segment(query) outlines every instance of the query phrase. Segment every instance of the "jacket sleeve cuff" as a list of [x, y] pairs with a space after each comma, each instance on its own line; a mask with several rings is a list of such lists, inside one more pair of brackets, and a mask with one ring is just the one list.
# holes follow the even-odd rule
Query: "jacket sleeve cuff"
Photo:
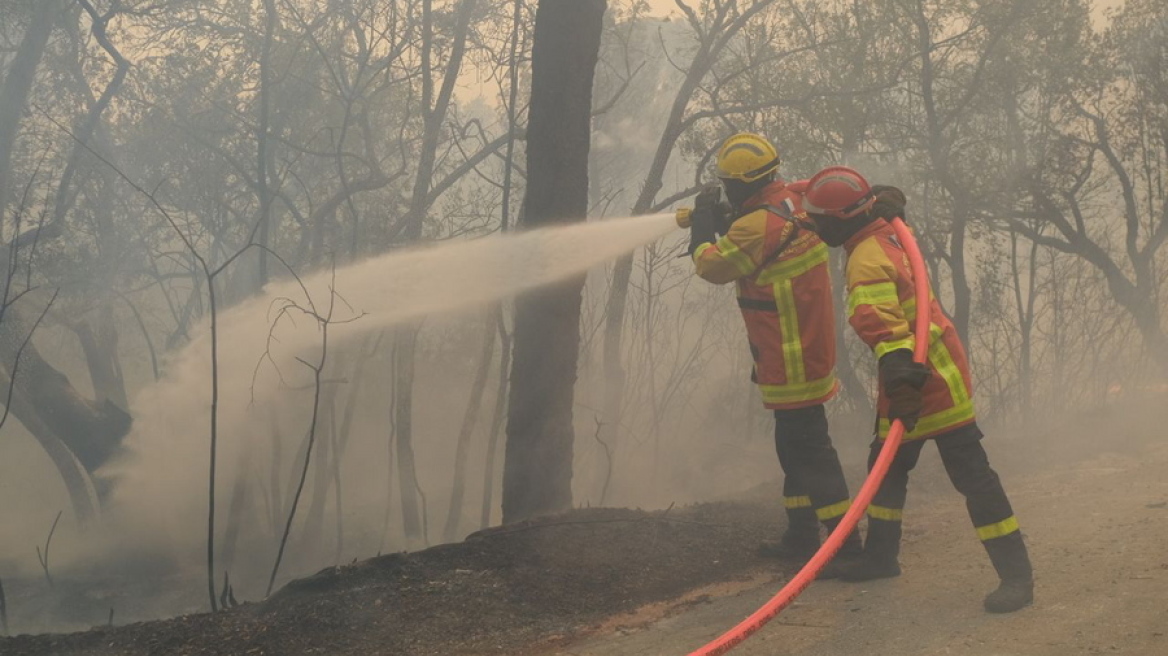
[[914, 337], [911, 335], [901, 339], [886, 341], [877, 343], [873, 348], [875, 354], [878, 360], [891, 352], [904, 349], [912, 353], [914, 349], [915, 341]]
[[693, 252], [692, 257], [695, 262], [708, 250], [714, 247], [713, 243], [707, 242], [698, 245], [697, 247]]

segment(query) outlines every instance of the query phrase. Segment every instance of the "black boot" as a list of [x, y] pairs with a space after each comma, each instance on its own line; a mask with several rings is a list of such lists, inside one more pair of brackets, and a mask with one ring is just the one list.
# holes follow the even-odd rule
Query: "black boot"
[[[826, 564], [817, 577], [818, 580], [827, 580], [840, 578], [844, 568], [855, 562], [863, 557], [863, 547], [858, 530], [854, 529], [848, 536], [838, 552], [832, 560]], [[838, 519], [829, 524], [829, 530], [833, 530], [838, 521]]]
[[820, 544], [817, 535], [813, 541], [796, 535], [792, 536], [790, 532], [786, 532], [780, 540], [774, 541], [764, 541], [758, 545], [758, 556], [802, 563], [810, 559], [818, 549]]
[[991, 561], [1001, 580], [999, 587], [988, 595], [984, 601], [985, 611], [992, 613], [1011, 613], [1033, 603], [1033, 573], [1027, 550], [1020, 532], [1016, 531], [1008, 535], [983, 542]]
[[898, 561], [899, 545], [901, 534], [901, 521], [887, 521], [870, 518], [867, 538], [862, 555], [847, 562], [841, 563], [839, 567], [839, 578], [844, 581], [857, 582], [900, 576], [901, 572]]
[[806, 506], [790, 507], [786, 508], [787, 526], [780, 541], [765, 541], [759, 545], [758, 554], [763, 557], [780, 559], [800, 563], [806, 562], [813, 556], [820, 546], [820, 537], [819, 522], [812, 507]]

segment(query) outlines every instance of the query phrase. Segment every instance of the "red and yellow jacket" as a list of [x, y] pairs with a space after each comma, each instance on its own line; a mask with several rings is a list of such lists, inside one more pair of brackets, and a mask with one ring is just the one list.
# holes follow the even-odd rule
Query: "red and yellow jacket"
[[[848, 257], [846, 269], [849, 304], [849, 322], [859, 336], [874, 352], [877, 358], [896, 349], [914, 349], [913, 322], [917, 313], [913, 275], [906, 255], [891, 225], [878, 219], [844, 243]], [[917, 426], [904, 437], [909, 440], [933, 437], [973, 422], [975, 418], [969, 366], [965, 351], [954, 326], [930, 290], [931, 318], [928, 361], [932, 374], [923, 388], [923, 411]], [[878, 400], [878, 436], [884, 438], [891, 426], [887, 418], [888, 401], [881, 389]]]
[[775, 181], [745, 203], [746, 212], [731, 225], [726, 235], [713, 244], [702, 244], [693, 254], [697, 275], [717, 285], [737, 280], [738, 302], [743, 315], [755, 364], [752, 379], [757, 383], [767, 409], [793, 409], [824, 403], [836, 394], [834, 313], [827, 247], [813, 232], [799, 227], [794, 218], [802, 213], [801, 196], [787, 189], [783, 181]]

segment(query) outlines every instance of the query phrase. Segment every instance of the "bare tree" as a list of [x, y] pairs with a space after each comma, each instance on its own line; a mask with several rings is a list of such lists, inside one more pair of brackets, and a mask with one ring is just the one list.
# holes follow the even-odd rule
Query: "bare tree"
[[[1010, 228], [1039, 244], [1074, 255], [1100, 271], [1114, 300], [1132, 318], [1147, 350], [1164, 375], [1168, 375], [1168, 337], [1162, 323], [1158, 258], [1168, 237], [1168, 196], [1160, 176], [1168, 151], [1168, 131], [1162, 130], [1168, 111], [1168, 83], [1162, 63], [1165, 27], [1161, 4], [1149, 1], [1128, 4], [1107, 33], [1093, 40], [1094, 58], [1083, 57], [1077, 85], [1055, 88], [1056, 102], [1046, 104], [1034, 131], [1034, 145], [1046, 151], [1025, 181], [1028, 201], [1009, 221]], [[1093, 210], [1097, 198], [1116, 195], [1119, 221], [1113, 222]], [[1042, 231], [1035, 224], [1053, 228], [1053, 235]]]
[[[720, 107], [692, 109], [696, 94], [727, 48], [749, 23], [774, 4], [775, 0], [714, 0], [704, 16], [683, 0], [675, 0], [695, 36], [696, 48], [673, 99], [650, 165], [631, 209], [634, 216], [662, 210], [699, 189], [705, 163], [713, 149], [708, 149], [707, 155], [698, 166], [693, 185], [664, 199], [658, 198], [664, 184], [665, 173], [680, 139], [699, 122], [741, 110], [738, 102], [733, 103], [734, 107]], [[604, 403], [604, 423], [607, 429], [606, 442], [617, 450], [617, 432], [620, 425], [625, 376], [621, 363], [622, 345], [629, 285], [633, 270], [633, 253], [616, 260], [608, 300], [605, 308], [604, 365], [607, 388]]]
[[318, 359], [313, 363], [297, 356], [298, 361], [313, 373], [313, 400], [310, 422], [307, 429], [306, 448], [302, 467], [278, 547], [277, 554], [267, 586], [265, 596], [270, 596], [279, 570], [306, 480], [314, 446], [320, 426], [321, 399], [323, 386], [322, 374], [328, 361], [329, 347], [329, 329], [332, 324], [355, 321], [359, 316], [338, 320], [334, 317], [338, 298], [334, 282], [330, 284], [328, 306], [319, 309], [305, 289], [306, 305], [302, 305], [290, 299], [284, 298], [273, 322], [273, 329], [284, 319], [297, 313], [314, 321], [321, 333], [320, 352]]

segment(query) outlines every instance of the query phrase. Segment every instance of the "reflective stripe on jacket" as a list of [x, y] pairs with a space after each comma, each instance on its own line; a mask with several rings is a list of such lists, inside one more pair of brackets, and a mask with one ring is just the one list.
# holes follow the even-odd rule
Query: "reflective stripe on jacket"
[[[907, 257], [896, 237], [892, 226], [883, 220], [877, 220], [844, 243], [849, 258], [846, 265], [849, 322], [859, 336], [874, 352], [877, 358], [897, 349], [913, 349], [916, 311], [913, 276]], [[923, 412], [915, 429], [906, 435], [905, 439], [924, 439], [970, 424], [975, 418], [969, 369], [966, 353], [954, 326], [930, 290], [931, 318], [928, 361], [932, 373], [923, 390]], [[887, 417], [888, 401], [881, 388], [878, 400], [878, 435], [883, 439], [891, 426]]]
[[755, 365], [752, 378], [759, 388], [767, 409], [794, 409], [822, 403], [836, 395], [834, 312], [827, 248], [813, 232], [799, 227], [793, 218], [802, 212], [799, 196], [787, 190], [783, 181], [774, 182], [744, 204], [749, 210], [729, 227], [728, 234], [713, 244], [701, 244], [693, 255], [698, 276], [717, 285], [737, 281], [739, 306], [742, 312]]

